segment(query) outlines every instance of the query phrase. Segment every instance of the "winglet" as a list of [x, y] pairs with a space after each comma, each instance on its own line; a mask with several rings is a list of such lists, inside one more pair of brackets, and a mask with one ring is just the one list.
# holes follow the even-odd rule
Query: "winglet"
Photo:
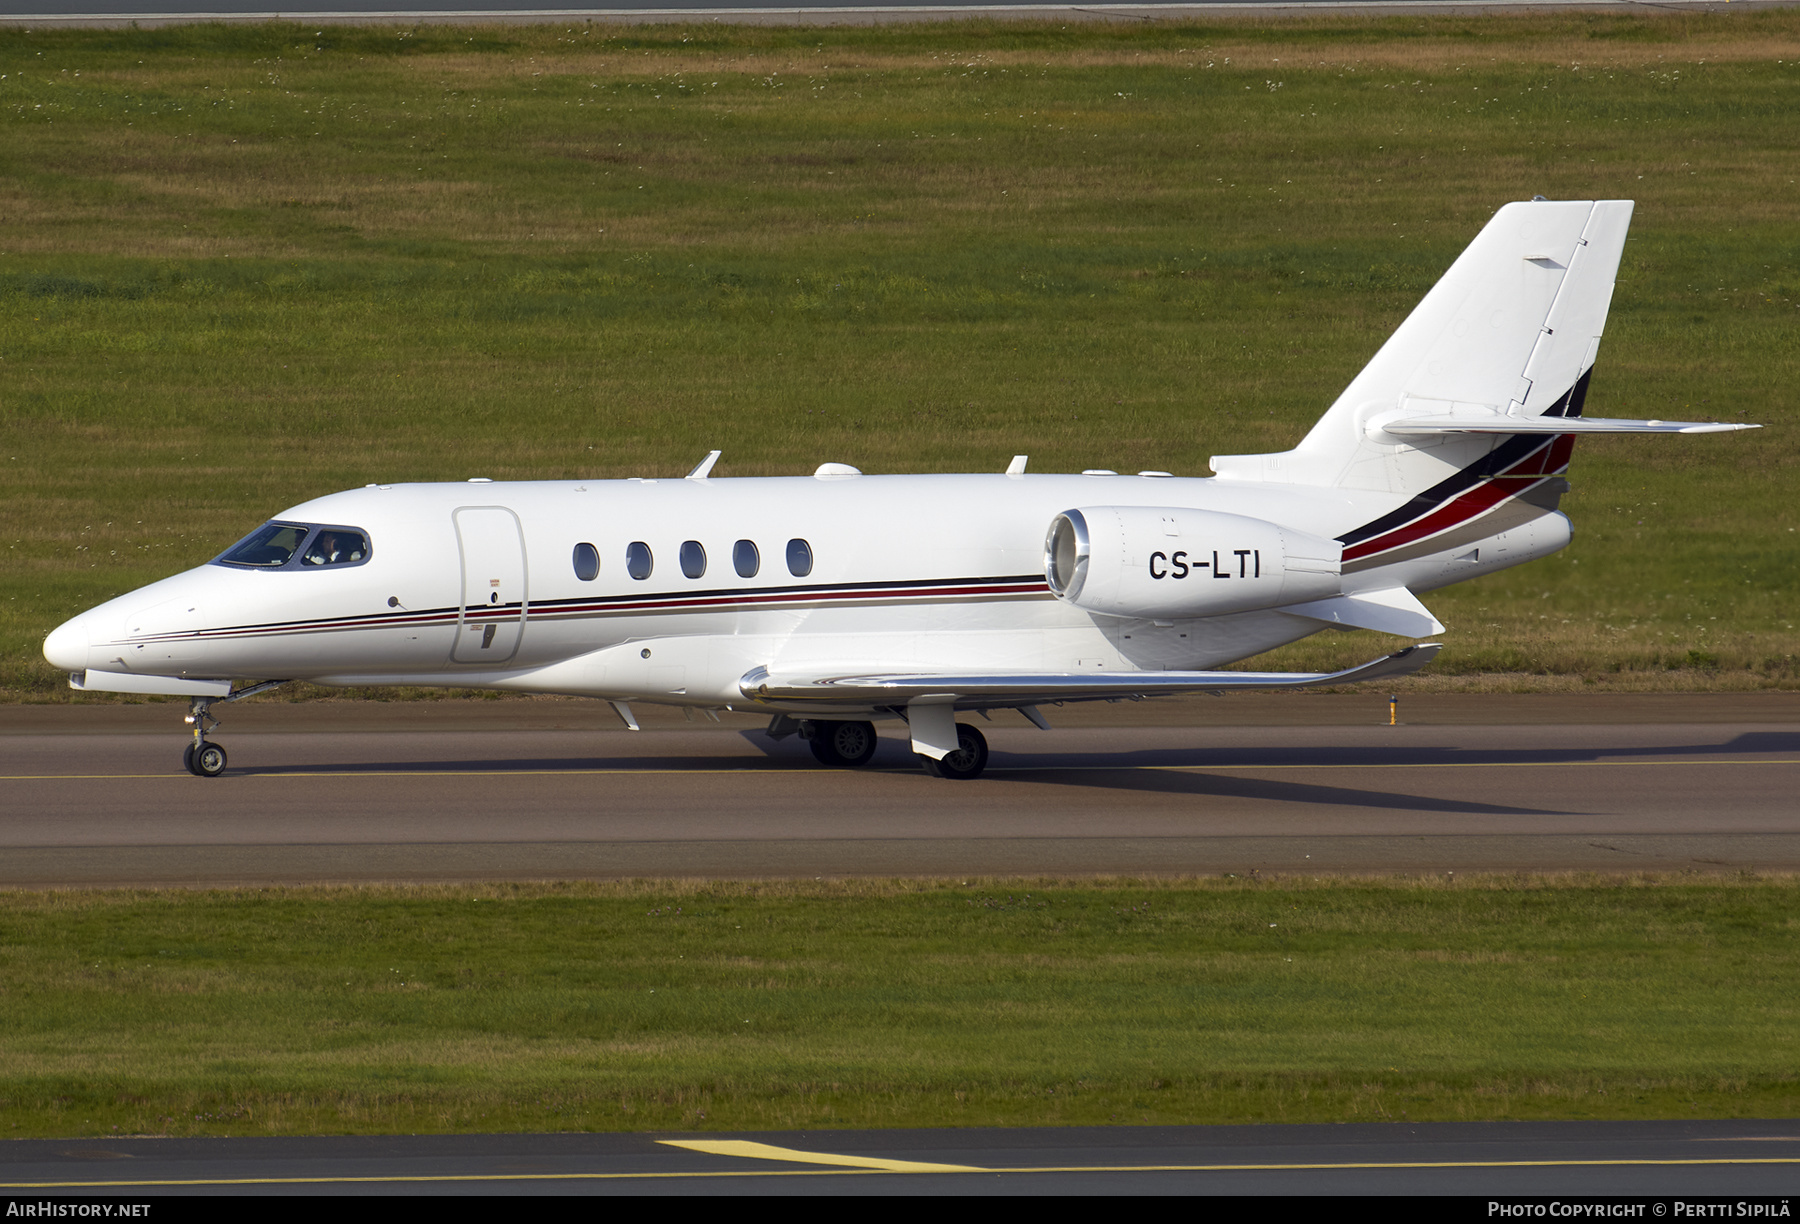
[[722, 454], [721, 450], [716, 449], [709, 452], [705, 458], [687, 475], [686, 479], [695, 480], [705, 480]]

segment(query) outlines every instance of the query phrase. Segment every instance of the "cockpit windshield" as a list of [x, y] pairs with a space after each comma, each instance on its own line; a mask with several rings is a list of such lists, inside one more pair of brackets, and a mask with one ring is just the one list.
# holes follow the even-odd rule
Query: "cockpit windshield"
[[215, 559], [215, 564], [268, 570], [353, 565], [367, 560], [371, 550], [367, 535], [357, 528], [270, 522], [264, 525]]
[[311, 529], [304, 526], [268, 522], [218, 558], [219, 563], [260, 568], [279, 568], [289, 562]]

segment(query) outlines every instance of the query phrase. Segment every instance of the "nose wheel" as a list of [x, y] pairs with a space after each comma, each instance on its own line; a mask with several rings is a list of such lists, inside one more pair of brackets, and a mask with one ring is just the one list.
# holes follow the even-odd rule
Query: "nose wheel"
[[227, 755], [222, 746], [214, 742], [207, 741], [199, 744], [191, 744], [184, 749], [183, 764], [191, 774], [203, 777], [216, 777], [222, 775], [227, 766]]

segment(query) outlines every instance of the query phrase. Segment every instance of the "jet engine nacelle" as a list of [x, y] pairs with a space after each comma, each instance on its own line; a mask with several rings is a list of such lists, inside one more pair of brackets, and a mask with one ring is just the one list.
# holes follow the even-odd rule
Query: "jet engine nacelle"
[[1072, 509], [1055, 517], [1046, 536], [1046, 577], [1053, 593], [1088, 612], [1121, 617], [1183, 619], [1278, 607], [1340, 594], [1341, 544], [1263, 520], [1228, 513], [1175, 507], [1100, 506]]

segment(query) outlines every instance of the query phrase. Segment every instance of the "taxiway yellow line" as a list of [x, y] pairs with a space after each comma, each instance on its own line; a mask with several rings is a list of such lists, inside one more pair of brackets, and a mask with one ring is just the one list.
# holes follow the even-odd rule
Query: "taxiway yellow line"
[[658, 1180], [702, 1178], [864, 1176], [885, 1173], [965, 1172], [989, 1175], [1008, 1174], [1198, 1172], [1270, 1172], [1496, 1168], [1607, 1167], [1665, 1167], [1800, 1164], [1800, 1157], [1477, 1161], [1411, 1162], [1326, 1162], [1306, 1163], [1023, 1166], [1001, 1167], [940, 1165], [792, 1151], [789, 1155], [767, 1155], [759, 1158], [783, 1161], [838, 1164], [843, 1167], [820, 1169], [597, 1172], [593, 1173], [538, 1173], [167, 1179], [0, 1183], [0, 1189], [19, 1190], [205, 1186], [462, 1183], [555, 1181]]

